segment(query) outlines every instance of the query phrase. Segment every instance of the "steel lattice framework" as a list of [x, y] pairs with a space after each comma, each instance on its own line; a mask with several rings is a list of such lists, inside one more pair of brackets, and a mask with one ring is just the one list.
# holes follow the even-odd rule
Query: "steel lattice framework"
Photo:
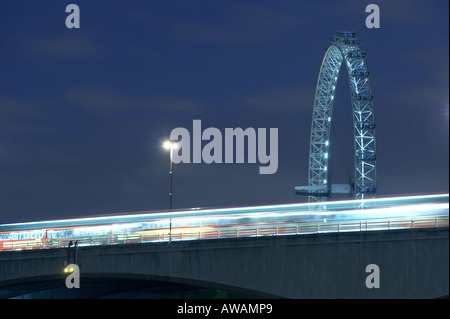
[[[309, 186], [327, 186], [328, 193], [330, 189], [328, 174], [328, 169], [330, 134], [335, 91], [341, 65], [344, 61], [347, 71], [351, 95], [354, 135], [354, 165], [355, 169], [354, 184], [354, 193], [356, 198], [374, 197], [376, 190], [376, 159], [375, 122], [372, 91], [369, 78], [369, 73], [366, 63], [366, 53], [360, 50], [360, 41], [353, 31], [337, 31], [329, 39], [330, 45], [325, 54], [322, 63], [316, 89], [311, 130], [308, 180]], [[327, 199], [323, 194], [310, 192], [309, 201], [317, 201]]]

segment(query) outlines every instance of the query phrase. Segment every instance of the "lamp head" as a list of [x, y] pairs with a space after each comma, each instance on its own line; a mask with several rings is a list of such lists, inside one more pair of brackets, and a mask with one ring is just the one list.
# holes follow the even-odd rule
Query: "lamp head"
[[178, 144], [170, 141], [167, 141], [163, 143], [163, 147], [168, 150], [172, 149], [176, 149], [178, 148]]

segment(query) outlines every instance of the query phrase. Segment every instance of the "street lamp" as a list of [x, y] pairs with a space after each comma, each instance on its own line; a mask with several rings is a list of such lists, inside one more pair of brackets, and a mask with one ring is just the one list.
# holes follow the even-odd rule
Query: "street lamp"
[[173, 197], [172, 189], [172, 185], [173, 165], [173, 150], [177, 148], [178, 146], [178, 144], [170, 141], [165, 141], [167, 142], [164, 142], [163, 146], [166, 150], [170, 150], [170, 164], [169, 168], [170, 182], [169, 201], [170, 212], [172, 209], [172, 195]]
[[[163, 142], [163, 146], [166, 150], [170, 150], [170, 165], [169, 169], [170, 181], [169, 202], [170, 211], [172, 211], [172, 199], [173, 195], [172, 188], [173, 165], [173, 150], [177, 148], [178, 148], [178, 144], [170, 141]], [[172, 222], [171, 218], [170, 217], [169, 236], [169, 242], [171, 242], [172, 238], [171, 234]]]

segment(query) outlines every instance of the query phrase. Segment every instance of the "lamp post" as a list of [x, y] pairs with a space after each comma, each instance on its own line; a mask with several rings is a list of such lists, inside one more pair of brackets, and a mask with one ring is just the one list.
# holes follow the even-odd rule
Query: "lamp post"
[[[167, 142], [164, 142], [163, 146], [165, 149], [170, 151], [170, 162], [169, 171], [170, 181], [169, 200], [169, 208], [171, 212], [172, 210], [172, 199], [173, 195], [172, 186], [173, 166], [173, 150], [177, 148], [178, 147], [177, 143], [174, 143], [170, 141], [165, 141]], [[170, 217], [170, 227], [169, 238], [169, 242], [171, 242], [171, 235], [172, 221]]]
[[167, 142], [164, 142], [163, 146], [165, 149], [170, 151], [170, 162], [169, 171], [170, 181], [169, 200], [169, 204], [170, 212], [172, 209], [172, 198], [173, 194], [172, 189], [172, 185], [173, 165], [173, 150], [177, 148], [178, 147], [177, 143], [174, 143], [170, 141], [165, 141]]

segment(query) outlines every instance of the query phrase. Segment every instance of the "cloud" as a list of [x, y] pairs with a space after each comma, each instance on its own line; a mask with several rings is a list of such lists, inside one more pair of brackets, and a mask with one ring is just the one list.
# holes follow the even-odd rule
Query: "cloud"
[[[444, 85], [448, 93], [449, 71], [449, 53], [448, 39], [436, 39], [436, 45], [433, 41], [429, 41], [430, 45], [417, 47], [408, 54], [405, 58], [408, 59], [415, 68], [423, 70], [427, 80], [432, 83], [434, 82], [442, 84]], [[443, 43], [443, 41], [447, 41], [447, 43]]]
[[296, 113], [304, 111], [312, 111], [314, 99], [315, 90], [314, 86], [297, 86], [293, 87], [279, 87], [270, 89], [260, 94], [246, 95], [238, 98], [241, 104], [246, 107], [255, 110], [270, 112]]
[[99, 50], [98, 46], [88, 39], [88, 38], [76, 35], [68, 35], [70, 36], [39, 38], [29, 38], [25, 40], [25, 46], [28, 50], [45, 55], [57, 57], [77, 57], [92, 56], [98, 54]]
[[54, 114], [55, 109], [50, 104], [39, 101], [29, 102], [25, 100], [4, 96], [0, 96], [0, 160], [8, 161], [16, 166], [31, 159], [35, 163], [40, 161], [49, 162], [57, 162], [61, 160], [69, 161], [73, 157], [65, 156], [58, 147], [51, 145], [52, 138], [47, 138], [54, 135], [61, 137], [67, 129], [62, 123], [64, 119]]
[[212, 43], [239, 44], [252, 44], [265, 42], [274, 38], [284, 29], [286, 30], [310, 23], [312, 20], [306, 15], [299, 16], [293, 13], [281, 10], [275, 11], [269, 6], [264, 6], [258, 2], [258, 6], [242, 3], [238, 5], [233, 5], [233, 9], [228, 12], [228, 17], [226, 21], [220, 21], [214, 25], [208, 24], [186, 24], [180, 25], [177, 31], [180, 37], [186, 40], [197, 41]]
[[15, 153], [12, 147], [9, 142], [2, 139], [0, 139], [0, 159], [3, 160], [10, 160], [14, 158], [14, 155]]
[[80, 87], [68, 90], [66, 97], [69, 103], [81, 109], [87, 113], [93, 115], [101, 116], [116, 115], [120, 113], [130, 112], [136, 115], [136, 113], [157, 112], [197, 113], [206, 111], [208, 108], [204, 103], [191, 98], [171, 96], [157, 96], [135, 97], [128, 96], [117, 92], [109, 88], [99, 87]]
[[380, 10], [380, 15], [383, 20], [390, 24], [398, 24], [413, 25], [430, 23], [437, 18], [434, 10], [437, 9], [436, 3], [439, 1], [405, 0], [390, 1], [384, 0], [378, 3]]
[[9, 97], [4, 96], [0, 96], [0, 118], [3, 118], [7, 116], [15, 117], [28, 116], [36, 116], [39, 114], [33, 104], [17, 99]]
[[[380, 0], [376, 2], [380, 10], [380, 14], [381, 28], [392, 28], [392, 24], [397, 26], [401, 24], [407, 26], [428, 23], [435, 19], [436, 15], [433, 11], [437, 7], [435, 3], [440, 1], [434, 1], [412, 0], [398, 0], [394, 1], [388, 0]], [[335, 17], [353, 25], [355, 21], [358, 21], [360, 27], [364, 27], [365, 19], [370, 14], [365, 12], [365, 8], [371, 2], [363, 2], [359, 0], [342, 0], [340, 1], [328, 1], [326, 5], [321, 6], [321, 15], [326, 19]]]
[[26, 123], [35, 120], [44, 118], [43, 111], [43, 106], [35, 103], [31, 103], [23, 100], [5, 96], [0, 96], [0, 131], [3, 134], [17, 134], [26, 131], [32, 131], [36, 127]]

